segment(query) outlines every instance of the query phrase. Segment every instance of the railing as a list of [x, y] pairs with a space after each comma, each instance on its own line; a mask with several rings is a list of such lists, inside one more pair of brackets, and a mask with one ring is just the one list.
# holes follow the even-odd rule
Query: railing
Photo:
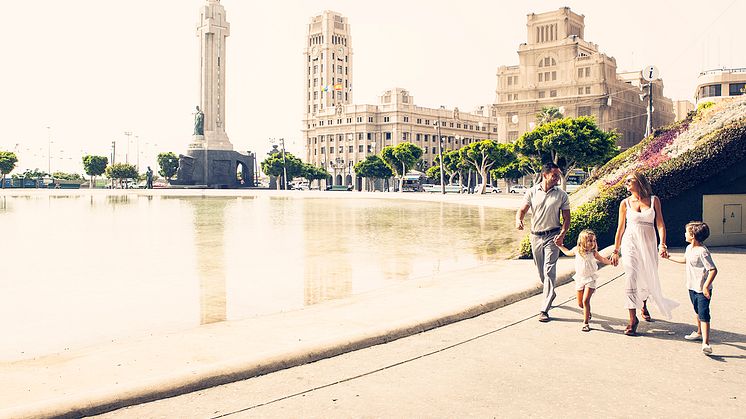
[[713, 75], [727, 73], [746, 73], [746, 68], [739, 68], [729, 69], [724, 68], [720, 69], [716, 69], [704, 71], [699, 74], [700, 76], [707, 75]]

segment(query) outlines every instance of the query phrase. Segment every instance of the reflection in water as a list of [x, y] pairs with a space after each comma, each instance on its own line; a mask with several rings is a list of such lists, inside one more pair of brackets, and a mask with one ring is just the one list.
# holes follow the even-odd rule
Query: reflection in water
[[343, 298], [352, 294], [352, 276], [350, 240], [354, 238], [354, 232], [350, 231], [350, 226], [356, 225], [355, 214], [336, 204], [328, 205], [333, 201], [323, 200], [302, 200], [305, 209], [303, 213], [305, 217], [303, 225], [304, 243], [304, 304], [311, 305], [326, 300]]
[[197, 259], [196, 269], [198, 273], [200, 288], [200, 324], [207, 324], [226, 320], [226, 280], [224, 268], [226, 263], [224, 252], [224, 228], [225, 220], [224, 215], [226, 206], [231, 198], [216, 197], [188, 201], [194, 208], [194, 217], [195, 247]]
[[14, 342], [0, 346], [0, 361], [28, 357], [127, 337], [181, 330], [207, 323], [241, 319], [295, 309], [388, 286], [404, 280], [432, 277], [440, 272], [470, 267], [510, 256], [520, 237], [513, 227], [513, 211], [452, 204], [378, 199], [282, 198], [267, 196], [223, 198], [139, 196], [125, 193], [120, 195], [1, 196], [0, 230], [10, 245], [4, 246], [0, 268], [0, 328], [6, 336], [14, 336]]

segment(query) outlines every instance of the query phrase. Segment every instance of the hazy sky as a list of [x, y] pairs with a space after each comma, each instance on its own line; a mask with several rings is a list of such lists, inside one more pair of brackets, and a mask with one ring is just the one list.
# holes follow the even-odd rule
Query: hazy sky
[[[324, 10], [335, 10], [350, 19], [354, 60], [354, 102], [376, 104], [379, 93], [391, 87], [407, 88], [420, 106], [471, 109], [494, 101], [498, 65], [517, 65], [517, 46], [526, 40], [526, 15], [569, 7], [586, 18], [585, 39], [598, 45], [602, 52], [617, 59], [618, 70], [635, 70], [652, 63], [660, 68], [666, 95], [673, 99], [692, 99], [698, 73], [705, 69], [746, 66], [743, 30], [746, 2], [737, 0], [618, 1], [578, 1], [412, 0], [266, 0], [222, 0], [231, 26], [227, 55], [227, 105], [226, 132], [237, 151], [255, 150], [261, 159], [270, 148], [269, 138], [285, 137], [288, 150], [300, 155], [305, 35], [308, 19]], [[0, 0], [4, 32], [0, 78], [2, 85], [0, 150], [16, 151], [20, 158], [16, 171], [32, 168], [48, 169], [48, 141], [51, 136], [51, 169], [82, 173], [82, 154], [109, 155], [112, 141], [117, 141], [117, 161], [124, 161], [128, 143], [124, 131], [132, 132], [127, 159], [135, 164], [139, 139], [141, 170], [161, 151], [185, 152], [192, 133], [193, 109], [198, 103], [198, 48], [196, 34], [197, 15], [203, 0]]]

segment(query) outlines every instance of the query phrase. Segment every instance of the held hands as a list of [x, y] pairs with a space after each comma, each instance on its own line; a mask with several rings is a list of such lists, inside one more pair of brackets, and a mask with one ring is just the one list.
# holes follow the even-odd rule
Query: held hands
[[553, 241], [558, 247], [564, 246], [563, 245], [565, 235], [563, 234], [561, 234], [554, 237]]
[[665, 258], [665, 259], [669, 258], [669, 255], [667, 251], [667, 246], [664, 244], [660, 244], [658, 247], [658, 249], [660, 257]]
[[612, 252], [612, 253], [609, 257], [609, 259], [612, 263], [613, 266], [618, 266], [619, 262], [619, 252], [616, 250]]

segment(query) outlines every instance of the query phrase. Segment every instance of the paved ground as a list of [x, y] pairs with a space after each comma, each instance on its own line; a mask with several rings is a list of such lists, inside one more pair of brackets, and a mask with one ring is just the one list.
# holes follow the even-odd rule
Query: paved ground
[[[552, 322], [545, 324], [536, 321], [537, 295], [485, 314], [399, 340], [247, 380], [111, 412], [102, 416], [109, 418], [173, 417], [299, 417], [310, 418], [349, 417], [570, 417], [742, 417], [746, 404], [746, 334], [745, 310], [746, 286], [740, 273], [746, 259], [746, 250], [738, 248], [712, 248], [720, 272], [716, 281], [712, 307], [714, 355], [707, 357], [700, 352], [700, 344], [686, 341], [682, 337], [692, 331], [693, 314], [683, 282], [683, 266], [662, 260], [660, 267], [665, 294], [681, 302], [670, 322], [658, 319], [651, 323], [642, 322], [638, 338], [622, 335], [626, 316], [622, 303], [624, 277], [620, 268], [607, 267], [601, 270], [601, 286], [593, 299], [592, 332], [581, 332], [581, 316], [571, 284], [560, 287]], [[410, 297], [415, 303], [417, 290]]]

